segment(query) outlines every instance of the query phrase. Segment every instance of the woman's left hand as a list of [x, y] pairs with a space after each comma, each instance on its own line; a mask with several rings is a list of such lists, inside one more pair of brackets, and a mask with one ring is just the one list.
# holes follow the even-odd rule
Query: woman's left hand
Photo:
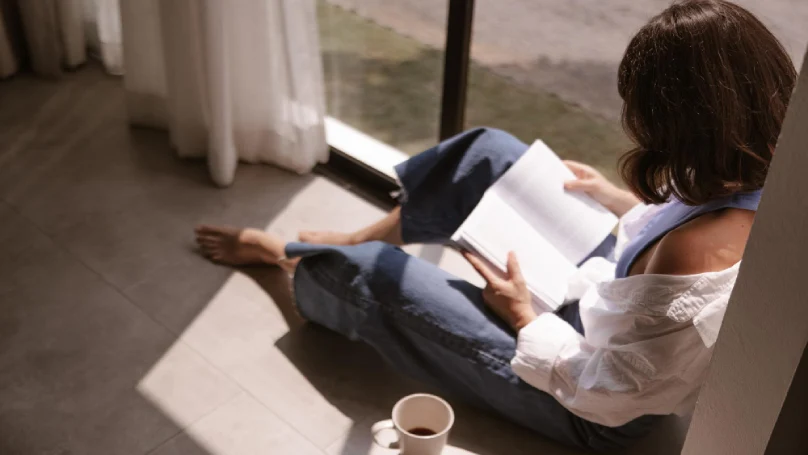
[[492, 269], [484, 261], [468, 252], [463, 252], [464, 256], [469, 262], [486, 281], [487, 285], [483, 291], [483, 298], [489, 308], [518, 332], [522, 328], [538, 317], [530, 302], [532, 298], [521, 272], [515, 253], [509, 252], [507, 263], [507, 272], [503, 275], [500, 271]]

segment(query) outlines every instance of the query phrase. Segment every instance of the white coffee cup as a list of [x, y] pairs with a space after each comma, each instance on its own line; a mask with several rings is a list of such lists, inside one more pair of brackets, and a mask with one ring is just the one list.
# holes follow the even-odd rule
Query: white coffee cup
[[397, 402], [392, 411], [392, 419], [378, 422], [371, 429], [375, 442], [384, 447], [392, 447], [379, 442], [379, 434], [386, 430], [395, 430], [399, 438], [392, 446], [401, 449], [401, 455], [439, 455], [443, 450], [447, 442], [449, 432], [454, 422], [454, 411], [446, 401], [436, 396], [427, 394], [414, 394], [403, 398]]

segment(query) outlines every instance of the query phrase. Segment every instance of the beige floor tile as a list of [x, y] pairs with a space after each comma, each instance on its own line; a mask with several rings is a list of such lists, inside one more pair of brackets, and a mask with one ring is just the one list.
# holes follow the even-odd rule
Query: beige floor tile
[[291, 241], [297, 239], [298, 232], [302, 230], [321, 230], [343, 232], [352, 232], [378, 220], [384, 215], [384, 211], [344, 189], [333, 182], [322, 177], [318, 177], [312, 181], [310, 185], [298, 192], [280, 214], [271, 221], [267, 227], [269, 231], [279, 234], [285, 239]]
[[123, 288], [123, 294], [156, 320], [177, 334], [181, 334], [194, 319], [216, 298], [227, 298], [230, 280], [235, 276], [232, 269], [214, 265], [195, 254], [189, 252], [188, 257], [174, 262], [156, 264], [141, 281]]
[[37, 263], [28, 265], [0, 295], [0, 411], [0, 454], [60, 453], [105, 454], [141, 454], [178, 431], [178, 426], [135, 390], [136, 383], [171, 344], [170, 334], [151, 320], [88, 270], [54, 247], [38, 250]]
[[[154, 184], [147, 194], [131, 199], [124, 207], [100, 209], [82, 217], [76, 215], [73, 223], [54, 231], [55, 238], [66, 246], [70, 251], [120, 289], [127, 289], [136, 285], [147, 292], [149, 287], [156, 288], [153, 292], [166, 292], [166, 286], [186, 287], [190, 278], [197, 277], [201, 283], [221, 282], [226, 273], [211, 267], [196, 254], [193, 239], [193, 228], [200, 223], [263, 227], [273, 219], [298, 189], [306, 186], [310, 178], [291, 176], [280, 171], [255, 172], [248, 168], [237, 177], [246, 177], [226, 191], [209, 187], [207, 182], [187, 182], [180, 179], [164, 184]], [[181, 313], [194, 307], [195, 300], [185, 300], [181, 306], [174, 305]], [[248, 196], [247, 192], [266, 196], [263, 197]], [[168, 282], [163, 278], [168, 276], [174, 279]], [[170, 166], [165, 172], [174, 172]], [[182, 319], [181, 315], [171, 319]], [[195, 270], [201, 271], [202, 277]]]
[[[43, 267], [48, 262], [43, 262], [43, 258], [48, 258], [60, 254], [60, 249], [45, 235], [17, 211], [0, 200], [0, 251], [3, 255], [0, 265], [0, 293], [26, 284], [39, 283], [48, 278], [41, 275], [45, 273], [56, 272], [57, 270], [49, 270]], [[54, 275], [53, 279], [59, 279], [58, 275]]]
[[[214, 298], [226, 298], [225, 284], [231, 289], [247, 283], [234, 277], [232, 269], [211, 264], [193, 252], [190, 243], [194, 217], [203, 218], [198, 214], [176, 214], [183, 216], [188, 222], [141, 228], [133, 227], [131, 221], [141, 215], [133, 215], [128, 221], [117, 218], [105, 226], [100, 226], [97, 218], [94, 227], [71, 238], [69, 244], [82, 257], [112, 276], [111, 280], [119, 284], [132, 283], [123, 288], [124, 293], [145, 311], [177, 333], [181, 333]], [[244, 207], [240, 216], [232, 211], [225, 224], [252, 226], [270, 231], [288, 240], [296, 240], [300, 229], [354, 229], [379, 217], [382, 212], [324, 178], [314, 178], [295, 192], [286, 193], [285, 204], [277, 213], [271, 214], [272, 208], [264, 209], [263, 221], [260, 214], [252, 214]], [[245, 206], [264, 207], [272, 201], [268, 198], [260, 203], [244, 200]], [[244, 269], [252, 275], [267, 276], [262, 269]], [[266, 292], [251, 292], [251, 296], [259, 300], [266, 300]], [[186, 206], [199, 206], [203, 202], [188, 200]], [[124, 237], [128, 246], [122, 247], [114, 245]], [[217, 213], [209, 222], [215, 223], [223, 216]], [[105, 245], [103, 238], [116, 237]], [[280, 174], [280, 181], [288, 180], [288, 176]], [[281, 186], [268, 193], [286, 190]], [[118, 236], [114, 234], [116, 228], [123, 230]], [[140, 277], [140, 281], [132, 282], [132, 276]], [[275, 199], [281, 198], [276, 192]]]
[[99, 213], [57, 233], [54, 239], [64, 245], [73, 254], [89, 267], [100, 274], [110, 283], [119, 289], [124, 289], [132, 283], [139, 282], [161, 264], [174, 263], [191, 253], [190, 234], [186, 234], [179, 224], [170, 222], [169, 218], [160, 215], [152, 208], [145, 205], [131, 205], [121, 211]]
[[160, 447], [150, 455], [302, 455], [313, 455], [322, 453], [301, 435], [247, 394], [241, 394]]
[[[268, 166], [241, 166], [234, 184], [225, 191], [211, 184], [203, 160], [178, 160], [165, 132], [132, 128], [127, 125], [123, 92], [118, 79], [110, 78], [95, 68], [69, 75], [60, 84], [47, 86], [25, 77], [1, 87], [4, 104], [21, 106], [14, 116], [4, 109], [0, 124], [0, 189], [5, 200], [44, 232], [51, 235], [112, 284], [121, 289], [137, 284], [146, 287], [156, 268], [186, 263], [192, 256], [192, 227], [201, 222], [264, 227], [278, 214], [293, 196], [313, 180], [314, 176], [300, 176]], [[41, 104], [26, 104], [28, 100], [41, 98]]]
[[176, 341], [155, 363], [137, 384], [136, 389], [144, 397], [157, 409], [180, 427], [184, 428], [209, 413], [240, 393], [241, 389], [225, 375], [214, 368], [205, 360], [181, 341]]
[[269, 408], [300, 431], [320, 447], [326, 447], [352, 425], [354, 421], [363, 419], [366, 411], [381, 399], [388, 406], [400, 395], [407, 392], [406, 381], [400, 380], [383, 366], [379, 358], [365, 347], [348, 341], [328, 331], [309, 325], [291, 331], [280, 310], [273, 303], [235, 297], [227, 299], [215, 299], [199, 316], [182, 335], [182, 339], [236, 381]]
[[[278, 270], [254, 268], [244, 270], [252, 279], [241, 273], [232, 276], [198, 315], [182, 336], [185, 341], [238, 381], [241, 385], [277, 414], [296, 427], [320, 447], [326, 447], [357, 420], [364, 418], [363, 412], [371, 406], [364, 402], [369, 390], [374, 390], [381, 399], [393, 400], [397, 394], [386, 392], [390, 374], [375, 355], [363, 347], [324, 331], [308, 327], [290, 332], [299, 322], [292, 307], [286, 277]], [[379, 219], [383, 212], [327, 180], [318, 178], [292, 198], [266, 229], [292, 241], [301, 229], [350, 230]]]
[[0, 393], [0, 454], [58, 453], [95, 454], [141, 454], [171, 437], [185, 424], [198, 419], [238, 392], [236, 385], [213, 368], [188, 347], [174, 344], [175, 336], [148, 317], [107, 284], [15, 212], [0, 203], [0, 256], [5, 257], [0, 275]]
[[[299, 176], [267, 166], [240, 166], [234, 185], [224, 190], [211, 186], [204, 161], [177, 160], [165, 132], [128, 128], [121, 82], [92, 67], [66, 76], [58, 85], [22, 76], [0, 86], [4, 108], [0, 113], [0, 343], [0, 455], [50, 453], [140, 455], [161, 444], [156, 454], [311, 454], [327, 449], [329, 454], [354, 455], [390, 453], [369, 443], [369, 424], [386, 417], [395, 401], [406, 394], [429, 390], [390, 371], [369, 348], [299, 321], [295, 314], [285, 276], [275, 268], [247, 268], [237, 272], [205, 262], [193, 250], [192, 227], [199, 222], [263, 228], [294, 241], [300, 229], [350, 231], [377, 220], [385, 212], [330, 181], [317, 176]], [[499, 419], [460, 406], [449, 454], [575, 454]], [[457, 253], [435, 246], [412, 246], [406, 250], [480, 286], [483, 282]], [[657, 448], [677, 450], [676, 424], [639, 444], [630, 454], [660, 453]]]
[[[266, 305], [254, 300], [245, 292], [241, 291], [242, 287], [248, 287], [243, 282], [251, 279], [240, 273], [235, 273], [224, 284], [216, 294], [182, 333], [181, 339], [208, 358], [214, 360], [219, 358], [228, 359], [232, 353], [241, 351], [247, 353], [256, 348], [273, 347], [275, 342], [289, 331], [289, 326], [283, 317], [281, 310], [276, 305]], [[275, 274], [275, 269], [267, 272]], [[236, 357], [229, 360], [236, 361]]]

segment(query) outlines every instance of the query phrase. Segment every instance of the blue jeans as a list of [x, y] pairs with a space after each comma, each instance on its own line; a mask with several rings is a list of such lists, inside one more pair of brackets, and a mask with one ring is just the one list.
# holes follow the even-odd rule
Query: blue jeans
[[[645, 416], [620, 427], [610, 428], [587, 421], [570, 412], [549, 395], [529, 385], [516, 376], [509, 364], [516, 348], [516, 334], [484, 306], [481, 289], [429, 263], [409, 255], [397, 247], [381, 242], [371, 242], [353, 246], [329, 246], [294, 243], [287, 245], [287, 257], [303, 257], [295, 273], [294, 290], [298, 307], [302, 316], [348, 337], [371, 345], [392, 365], [403, 373], [436, 386], [444, 392], [500, 414], [510, 420], [565, 444], [598, 450], [625, 446], [648, 431], [656, 417]], [[403, 188], [401, 211], [402, 238], [408, 243], [445, 243], [479, 201], [486, 189], [526, 151], [527, 146], [509, 134], [494, 129], [474, 129], [445, 141], [399, 165], [397, 171]], [[576, 302], [560, 308], [558, 315], [582, 334], [583, 330]], [[610, 256], [614, 247], [614, 238], [610, 237], [592, 255]]]

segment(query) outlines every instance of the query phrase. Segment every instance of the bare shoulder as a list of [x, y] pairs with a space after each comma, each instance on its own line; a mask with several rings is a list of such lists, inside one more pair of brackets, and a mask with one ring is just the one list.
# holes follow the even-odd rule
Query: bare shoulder
[[741, 260], [749, 234], [754, 216], [754, 212], [740, 209], [726, 209], [700, 216], [665, 235], [658, 243], [646, 269], [646, 273], [678, 275], [685, 275], [724, 270]]

